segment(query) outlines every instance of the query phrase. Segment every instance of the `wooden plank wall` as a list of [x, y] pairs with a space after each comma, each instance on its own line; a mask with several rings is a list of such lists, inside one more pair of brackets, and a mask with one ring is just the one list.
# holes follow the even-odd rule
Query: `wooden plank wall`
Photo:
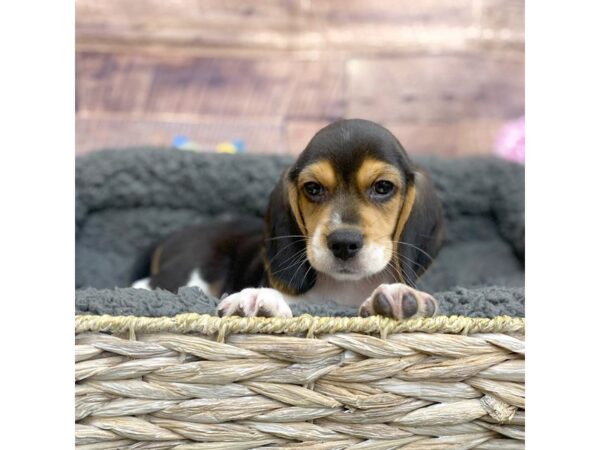
[[76, 0], [76, 150], [79, 155], [98, 148], [169, 144], [175, 135], [185, 135], [208, 150], [223, 140], [242, 138], [250, 152], [299, 153], [318, 128], [339, 117], [360, 117], [375, 120], [390, 128], [410, 152], [454, 155], [491, 153], [494, 137], [504, 121], [524, 114], [524, 0], [387, 0], [372, 2], [361, 0], [274, 0], [252, 1], [230, 0]]

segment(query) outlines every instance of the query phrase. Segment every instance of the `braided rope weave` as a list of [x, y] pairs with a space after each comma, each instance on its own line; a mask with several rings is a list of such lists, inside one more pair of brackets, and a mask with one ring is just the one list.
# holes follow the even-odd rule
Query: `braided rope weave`
[[185, 314], [170, 318], [76, 316], [76, 445], [82, 449], [238, 449], [265, 448], [450, 450], [455, 449], [524, 449], [524, 319], [501, 316], [491, 319], [476, 319], [452, 316], [399, 322], [379, 317], [361, 318], [322, 318], [306, 316], [288, 319], [243, 318]]

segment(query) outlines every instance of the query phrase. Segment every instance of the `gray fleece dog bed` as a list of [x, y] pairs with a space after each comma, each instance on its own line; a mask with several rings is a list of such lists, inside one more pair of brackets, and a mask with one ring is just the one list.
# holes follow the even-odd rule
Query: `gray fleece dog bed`
[[[181, 288], [177, 294], [164, 291], [146, 291], [127, 287], [139, 276], [140, 262], [154, 244], [178, 229], [224, 214], [246, 214], [262, 216], [270, 192], [284, 168], [293, 162], [291, 157], [251, 155], [200, 154], [186, 151], [155, 149], [107, 150], [78, 158], [76, 162], [76, 313], [148, 316], [170, 316], [185, 312], [214, 314], [218, 300], [194, 288]], [[412, 158], [429, 171], [444, 206], [447, 228], [444, 246], [426, 274], [419, 280], [417, 288], [433, 293], [439, 302], [441, 314], [457, 314], [475, 317], [492, 317], [498, 315], [524, 316], [524, 170], [521, 166], [490, 158], [447, 159], [433, 158]], [[304, 313], [325, 316], [355, 316], [356, 309], [325, 303], [319, 306], [293, 305], [294, 315]]]

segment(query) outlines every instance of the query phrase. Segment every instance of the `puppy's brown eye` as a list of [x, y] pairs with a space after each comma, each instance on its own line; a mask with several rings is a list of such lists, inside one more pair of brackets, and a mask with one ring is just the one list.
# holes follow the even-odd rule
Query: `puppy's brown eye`
[[395, 187], [393, 183], [389, 181], [385, 180], [379, 180], [372, 185], [371, 192], [372, 197], [378, 200], [382, 200], [388, 198], [394, 191]]
[[318, 183], [314, 182], [308, 182], [303, 185], [303, 189], [308, 198], [313, 201], [318, 201], [322, 199], [325, 193], [323, 186]]

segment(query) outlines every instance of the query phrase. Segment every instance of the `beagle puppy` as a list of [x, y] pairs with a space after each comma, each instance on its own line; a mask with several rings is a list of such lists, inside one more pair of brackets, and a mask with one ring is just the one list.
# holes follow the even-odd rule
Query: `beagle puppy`
[[312, 139], [293, 165], [284, 172], [271, 194], [265, 219], [233, 217], [216, 220], [178, 232], [156, 247], [151, 257], [149, 287], [176, 291], [180, 286], [192, 285], [222, 299], [217, 310], [219, 316], [239, 316], [292, 317], [290, 303], [334, 301], [339, 304], [355, 306], [360, 316], [380, 315], [401, 319], [436, 315], [437, 303], [432, 296], [414, 288], [415, 281], [429, 266], [442, 242], [443, 218], [441, 204], [426, 174], [412, 162], [399, 142], [388, 130], [370, 121], [355, 119], [337, 121], [320, 130]]

